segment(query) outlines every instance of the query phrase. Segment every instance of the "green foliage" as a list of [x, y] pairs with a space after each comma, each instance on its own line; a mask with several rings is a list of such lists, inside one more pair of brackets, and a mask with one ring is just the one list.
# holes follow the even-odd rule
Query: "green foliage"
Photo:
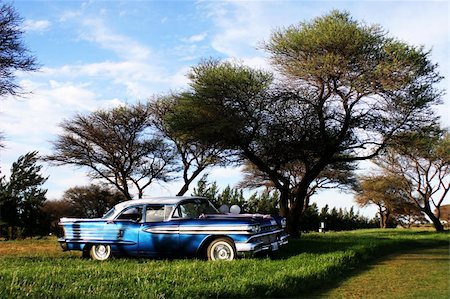
[[249, 213], [255, 213], [266, 214], [277, 215], [279, 214], [279, 210], [278, 206], [279, 202], [279, 192], [275, 191], [271, 192], [270, 190], [266, 189], [261, 193], [259, 194], [256, 192], [251, 195], [246, 202], [244, 206], [246, 211]]
[[332, 285], [339, 283], [357, 269], [367, 266], [379, 258], [405, 249], [422, 248], [448, 245], [449, 235], [421, 231], [405, 230], [364, 230], [344, 233], [304, 234], [300, 240], [291, 240], [288, 246], [271, 258], [249, 258], [236, 260], [229, 263], [212, 263], [207, 261], [178, 259], [174, 260], [161, 260], [126, 258], [115, 259], [102, 263], [81, 259], [80, 254], [76, 255], [61, 251], [55, 239], [26, 241], [20, 242], [11, 241], [3, 242], [0, 247], [0, 298], [36, 297], [83, 298], [204, 298], [309, 297], [322, 294]]
[[194, 67], [188, 75], [190, 82], [191, 90], [179, 94], [176, 98], [176, 107], [165, 119], [173, 131], [183, 133], [187, 131], [196, 140], [200, 140], [211, 146], [220, 146], [225, 149], [230, 149], [230, 144], [251, 142], [253, 132], [252, 128], [258, 121], [253, 114], [263, 113], [264, 106], [259, 102], [264, 99], [264, 94], [272, 82], [272, 75], [266, 72], [250, 68], [239, 64], [228, 62], [221, 62], [214, 60], [207, 60]]
[[178, 132], [172, 128], [169, 121], [171, 115], [177, 102], [176, 96], [161, 96], [150, 100], [149, 101], [151, 120], [152, 125], [162, 137], [171, 143], [177, 153], [177, 157], [180, 163], [182, 170], [182, 177], [184, 181], [184, 185], [180, 189], [176, 196], [182, 196], [187, 192], [192, 181], [197, 177], [208, 167], [215, 166], [223, 166], [229, 163], [229, 153], [213, 146], [206, 146], [198, 142], [188, 135]]
[[278, 215], [279, 211], [277, 207], [279, 200], [279, 196], [278, 192], [271, 192], [266, 190], [259, 194], [256, 192], [251, 195], [248, 199], [244, 197], [243, 189], [237, 188], [225, 187], [221, 192], [216, 182], [209, 183], [207, 173], [197, 182], [197, 186], [194, 190], [192, 195], [197, 196], [206, 197], [214, 206], [218, 208], [223, 205], [230, 207], [233, 205], [237, 205], [241, 207], [241, 213], [257, 213]]
[[46, 227], [45, 218], [41, 211], [42, 205], [46, 199], [46, 189], [41, 188], [47, 179], [40, 174], [42, 166], [38, 165], [38, 152], [34, 151], [22, 156], [12, 165], [10, 178], [8, 182], [3, 178], [0, 179], [0, 217], [4, 225], [1, 233], [11, 239], [46, 233]]
[[303, 214], [300, 220], [300, 226], [303, 231], [317, 231], [323, 221], [325, 231], [344, 231], [368, 228], [375, 228], [379, 226], [377, 218], [369, 219], [361, 215], [357, 212], [355, 213], [352, 206], [349, 210], [340, 208], [338, 209], [335, 208], [329, 209], [328, 205], [324, 206], [319, 213], [317, 205], [313, 202]]
[[[243, 190], [238, 188], [232, 188], [228, 186], [221, 191], [218, 187], [216, 182], [208, 183], [208, 176], [204, 175], [198, 182], [192, 195], [206, 197], [217, 207], [219, 207], [224, 204], [229, 207], [232, 205], [238, 205], [242, 208], [242, 213], [255, 213], [277, 215], [279, 214], [279, 193], [276, 191], [270, 191], [266, 188], [262, 193], [255, 192], [248, 198], [243, 197]], [[328, 205], [322, 208], [320, 214], [316, 203], [311, 203], [303, 213], [300, 219], [300, 224], [301, 230], [305, 232], [312, 231], [318, 231], [321, 222], [325, 222], [325, 229], [328, 231], [334, 231], [353, 230], [365, 228], [375, 228], [379, 226], [379, 222], [378, 218], [370, 219], [354, 212], [353, 207], [348, 211], [341, 208], [338, 209], [334, 208], [330, 211]]]
[[195, 188], [194, 189], [192, 195], [195, 196], [204, 197], [206, 198], [217, 207], [218, 202], [216, 200], [217, 197], [219, 192], [216, 182], [212, 183], [213, 184], [208, 183], [208, 175], [204, 174], [199, 180], [197, 183], [197, 187]]

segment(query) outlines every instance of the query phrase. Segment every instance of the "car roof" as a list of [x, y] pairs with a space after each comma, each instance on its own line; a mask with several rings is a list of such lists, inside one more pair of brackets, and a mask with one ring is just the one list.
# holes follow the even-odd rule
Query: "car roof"
[[140, 199], [135, 199], [122, 202], [116, 205], [116, 210], [122, 210], [127, 207], [135, 205], [146, 204], [156, 204], [171, 205], [175, 205], [182, 201], [182, 200], [191, 199], [202, 199], [201, 197], [181, 196], [177, 196], [173, 197], [148, 197]]

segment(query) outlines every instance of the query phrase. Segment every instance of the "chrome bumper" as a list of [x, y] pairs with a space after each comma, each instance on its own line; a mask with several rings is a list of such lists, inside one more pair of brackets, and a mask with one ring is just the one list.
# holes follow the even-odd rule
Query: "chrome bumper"
[[279, 247], [284, 245], [288, 243], [288, 234], [286, 234], [281, 236], [275, 241], [270, 243], [258, 242], [252, 242], [252, 239], [247, 242], [243, 243], [237, 242], [235, 243], [236, 251], [239, 253], [249, 253], [251, 254], [260, 252], [265, 251], [276, 251], [280, 248]]

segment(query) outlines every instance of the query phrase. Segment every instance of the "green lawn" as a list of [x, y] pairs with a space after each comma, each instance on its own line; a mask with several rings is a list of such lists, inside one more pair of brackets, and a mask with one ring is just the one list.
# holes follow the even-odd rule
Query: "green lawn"
[[318, 234], [304, 234], [300, 240], [291, 240], [289, 245], [277, 255], [272, 258], [252, 258], [242, 259], [231, 262], [211, 262], [196, 260], [160, 260], [123, 258], [102, 262], [80, 259], [80, 253], [61, 252], [55, 239], [0, 242], [0, 298], [22, 297], [95, 298], [159, 298], [188, 297], [192, 298], [209, 297], [299, 297], [315, 295], [324, 295], [328, 290], [324, 286], [335, 287], [346, 277], [374, 262], [381, 257], [410, 248], [428, 248], [449, 245], [449, 233], [436, 233], [425, 231], [401, 230], [363, 230], [351, 232]]
[[439, 247], [439, 248], [412, 250], [384, 258], [366, 267], [356, 275], [350, 277], [337, 287], [323, 295], [330, 298], [375, 298], [379, 299], [386, 298], [450, 298], [450, 265], [449, 246]]

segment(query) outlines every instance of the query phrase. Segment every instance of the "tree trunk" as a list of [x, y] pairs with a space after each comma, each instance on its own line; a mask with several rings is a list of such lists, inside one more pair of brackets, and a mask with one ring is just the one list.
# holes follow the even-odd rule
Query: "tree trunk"
[[306, 192], [302, 197], [302, 194], [297, 194], [295, 200], [291, 205], [289, 208], [289, 213], [287, 219], [287, 229], [290, 236], [294, 238], [298, 238], [301, 236], [300, 225], [300, 219], [303, 210], [306, 197]]
[[439, 217], [436, 216], [431, 210], [430, 204], [428, 199], [424, 201], [424, 207], [420, 207], [421, 211], [425, 213], [430, 219], [432, 222], [437, 232], [441, 232], [444, 231], [444, 227], [442, 223], [440, 221]]
[[436, 231], [439, 232], [440, 232], [444, 231], [444, 227], [439, 218], [436, 217], [433, 212], [432, 213], [430, 209], [424, 209], [424, 213], [429, 217], [432, 222], [434, 226]]
[[287, 219], [287, 231], [292, 238], [300, 238], [301, 234], [299, 229], [300, 219], [301, 214], [299, 210], [300, 209], [289, 209], [289, 212], [286, 219]]
[[192, 182], [205, 168], [206, 167], [199, 167], [193, 172], [190, 178], [188, 178], [187, 169], [184, 170], [184, 176], [183, 174], [184, 184], [177, 194], [176, 196], [183, 196], [189, 189], [189, 187]]
[[299, 226], [301, 213], [301, 209], [297, 209], [295, 205], [289, 206], [289, 190], [286, 186], [286, 188], [278, 189], [280, 193], [280, 200], [279, 204], [280, 208], [280, 216], [281, 216], [286, 218], [286, 227], [287, 231], [291, 237], [295, 238], [299, 238], [301, 234], [300, 235]]

